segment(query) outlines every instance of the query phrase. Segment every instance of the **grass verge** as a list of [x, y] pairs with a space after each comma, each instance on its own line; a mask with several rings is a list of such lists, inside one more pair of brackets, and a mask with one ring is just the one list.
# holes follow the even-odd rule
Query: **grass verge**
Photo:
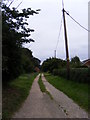
[[14, 112], [15, 112], [20, 108], [22, 104], [25, 100], [27, 97], [29, 93], [29, 91], [31, 87], [35, 77], [36, 77], [37, 74], [36, 73], [34, 74], [25, 74], [20, 76], [16, 79], [9, 83], [9, 84], [6, 89], [5, 87], [3, 90], [3, 94], [2, 99], [3, 97], [2, 106], [3, 106], [2, 109], [2, 113], [3, 119], [11, 118]]
[[40, 74], [40, 77], [38, 81], [39, 86], [41, 91], [44, 92], [46, 92], [46, 89], [42, 81], [41, 76]]
[[41, 74], [40, 77], [38, 81], [39, 87], [40, 85], [40, 90], [43, 92], [45, 92], [49, 95], [51, 99], [53, 99], [52, 95], [48, 92], [50, 91], [47, 91], [44, 84], [43, 83], [42, 79], [41, 78]]
[[67, 96], [71, 98], [83, 108], [84, 108], [87, 112], [89, 107], [88, 104], [88, 100], [89, 102], [88, 97], [88, 84], [78, 83], [77, 83], [74, 81], [69, 81], [65, 79], [61, 78], [57, 76], [49, 75], [51, 74], [46, 74], [45, 76], [49, 83], [50, 83], [55, 87], [66, 94]]

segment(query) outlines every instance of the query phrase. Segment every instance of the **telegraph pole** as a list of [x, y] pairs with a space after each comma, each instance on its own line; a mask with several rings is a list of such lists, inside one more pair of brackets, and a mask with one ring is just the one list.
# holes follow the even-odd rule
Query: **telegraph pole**
[[54, 58], [56, 58], [56, 49], [54, 52]]
[[63, 13], [63, 16], [64, 28], [65, 41], [66, 50], [66, 54], [67, 64], [67, 79], [71, 78], [70, 77], [70, 72], [69, 59], [69, 55], [68, 48], [67, 35], [66, 27], [65, 14], [64, 5], [63, 7], [63, 11], [62, 9]]

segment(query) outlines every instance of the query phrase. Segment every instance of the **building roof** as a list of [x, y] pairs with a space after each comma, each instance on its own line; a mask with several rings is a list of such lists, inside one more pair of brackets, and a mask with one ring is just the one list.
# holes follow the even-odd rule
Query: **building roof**
[[90, 59], [87, 59], [82, 62], [84, 63], [90, 61]]
[[90, 67], [90, 59], [85, 60], [83, 62], [83, 66], [85, 66]]

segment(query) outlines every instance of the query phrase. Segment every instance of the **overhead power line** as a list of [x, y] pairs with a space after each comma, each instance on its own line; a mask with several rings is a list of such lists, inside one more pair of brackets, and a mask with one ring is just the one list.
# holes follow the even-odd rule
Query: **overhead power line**
[[16, 9], [22, 4], [23, 0], [22, 0], [18, 5], [16, 8]]
[[[7, 6], [10, 7], [12, 5], [15, 0], [12, 0], [10, 4]], [[17, 5], [18, 6], [14, 9], [16, 9], [22, 4], [23, 0]], [[17, 1], [18, 1], [19, 0], [17, 0]]]
[[69, 13], [64, 10], [67, 15], [76, 23], [85, 30], [89, 32], [90, 32], [90, 30], [89, 30], [83, 26], [72, 17]]
[[15, 1], [13, 0], [12, 0], [8, 7], [12, 6], [10, 5]]
[[60, 36], [61, 34], [62, 22], [62, 17], [61, 20], [59, 32], [58, 38], [55, 50], [57, 50], [58, 45]]
[[62, 10], [64, 7], [64, 1], [62, 0]]

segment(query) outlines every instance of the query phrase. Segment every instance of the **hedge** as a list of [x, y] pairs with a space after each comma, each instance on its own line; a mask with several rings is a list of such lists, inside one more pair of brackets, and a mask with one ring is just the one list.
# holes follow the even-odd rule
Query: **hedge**
[[[68, 79], [81, 83], [90, 83], [90, 68], [73, 68], [71, 69], [70, 70], [70, 78]], [[54, 69], [53, 71], [53, 75], [57, 75], [66, 79], [67, 79], [67, 70], [65, 69]]]

